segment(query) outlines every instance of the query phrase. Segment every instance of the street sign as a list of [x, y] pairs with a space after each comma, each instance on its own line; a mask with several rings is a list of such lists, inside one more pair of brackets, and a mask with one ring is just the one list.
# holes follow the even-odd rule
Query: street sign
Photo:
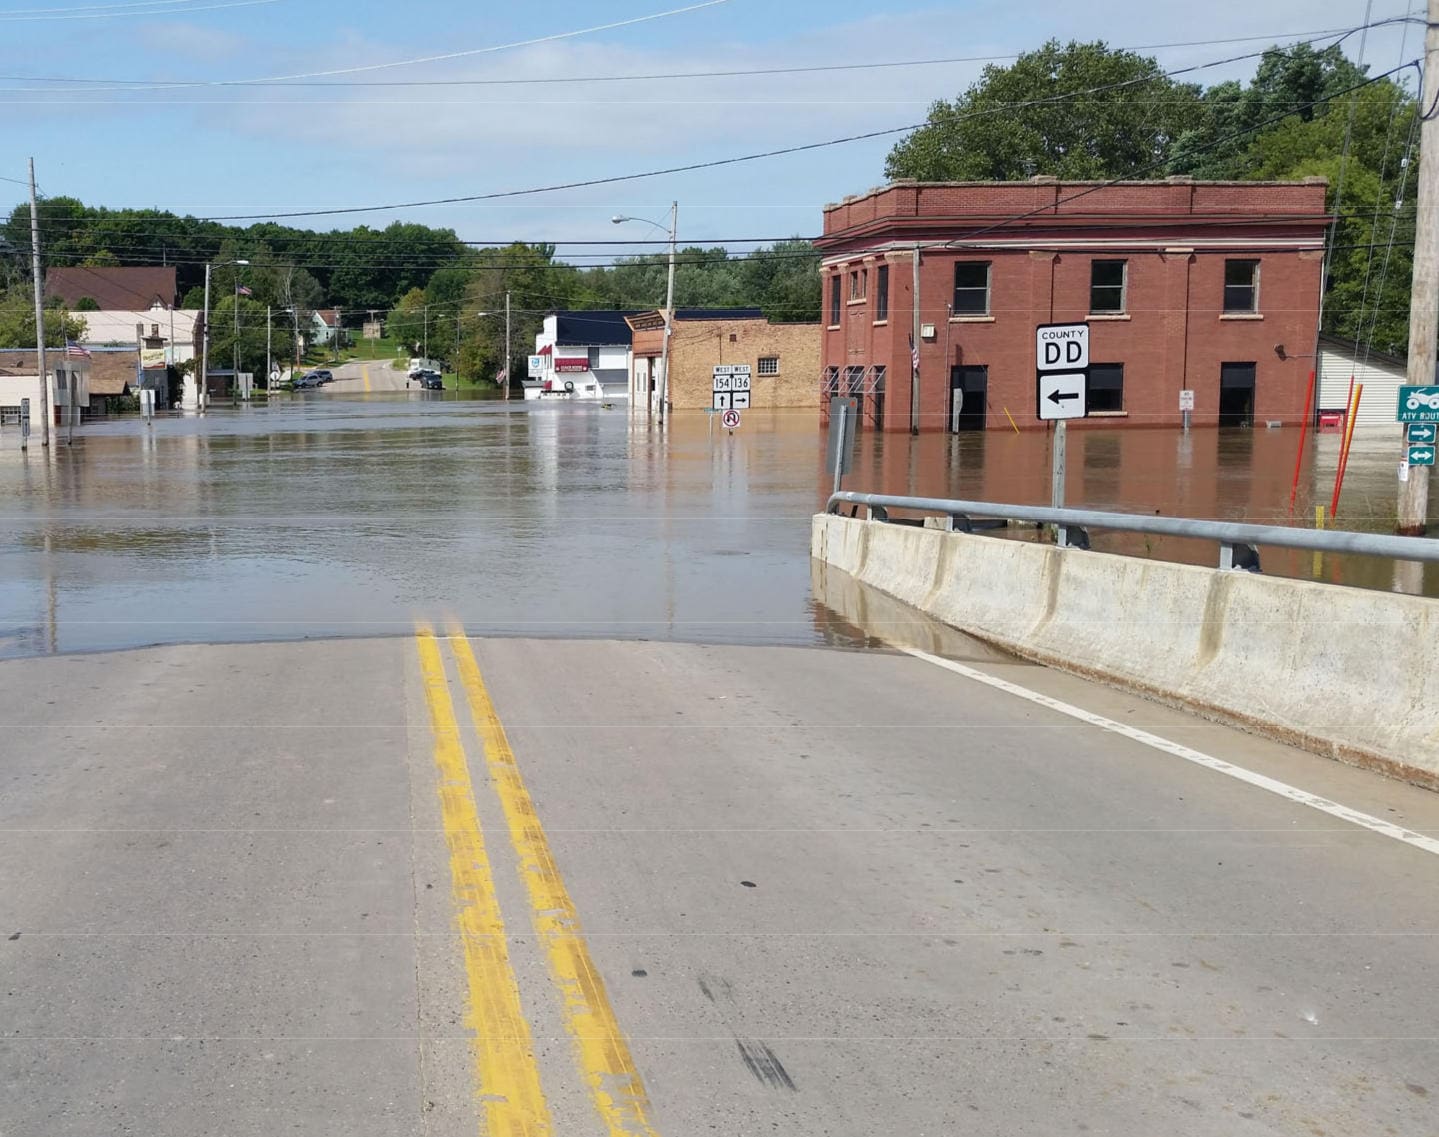
[[1042, 421], [1056, 421], [1087, 417], [1088, 370], [1090, 361], [1090, 332], [1087, 323], [1039, 325], [1036, 330], [1036, 363], [1037, 383], [1036, 416]]
[[717, 393], [748, 392], [751, 388], [751, 370], [749, 365], [718, 365], [713, 368], [713, 391]]
[[735, 390], [731, 395], [731, 406], [736, 410], [745, 410], [750, 408], [750, 394], [749, 390]]
[[1089, 345], [1089, 328], [1086, 323], [1040, 325], [1036, 332], [1036, 359], [1038, 372], [1079, 372], [1088, 370], [1090, 360]]
[[1404, 423], [1439, 423], [1439, 385], [1434, 386], [1400, 386], [1398, 395], [1397, 421]]
[[715, 391], [712, 397], [712, 409], [715, 411], [729, 411], [732, 406], [733, 393], [726, 391]]
[[27, 397], [21, 399], [20, 421], [22, 443], [31, 435], [31, 414], [30, 399]]
[[1042, 374], [1038, 376], [1037, 413], [1039, 420], [1048, 421], [1087, 417], [1087, 376], [1082, 373]]
[[1412, 467], [1431, 467], [1435, 465], [1436, 446], [1426, 445], [1410, 445], [1407, 449], [1407, 462]]
[[1195, 391], [1188, 389], [1179, 391], [1179, 409], [1181, 412], [1188, 411], [1192, 412], [1195, 408]]
[[741, 423], [741, 415], [739, 411], [731, 409], [723, 412], [722, 417], [722, 425], [726, 428], [733, 430], [739, 427]]
[[540, 355], [529, 355], [528, 360], [527, 373], [529, 378], [542, 378], [544, 370], [544, 357]]
[[1434, 424], [1422, 423], [1412, 423], [1407, 426], [1406, 441], [1411, 444], [1433, 444], [1439, 441], [1439, 427]]

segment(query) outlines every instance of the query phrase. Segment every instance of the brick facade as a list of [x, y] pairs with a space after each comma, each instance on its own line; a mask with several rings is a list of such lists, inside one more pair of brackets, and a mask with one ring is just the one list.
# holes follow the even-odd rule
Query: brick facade
[[[689, 318], [681, 309], [675, 319], [670, 362], [669, 405], [675, 410], [701, 410], [711, 407], [715, 364], [749, 364], [752, 370], [751, 409], [813, 408], [820, 363], [821, 326], [813, 323], [775, 323], [748, 313], [736, 319], [715, 313]], [[658, 311], [629, 318], [633, 333], [633, 390], [639, 406], [645, 402], [648, 376], [656, 374], [663, 347], [663, 317]], [[762, 373], [760, 360], [776, 360], [776, 373]]]
[[[1046, 322], [1090, 322], [1092, 363], [1123, 366], [1114, 408], [1085, 421], [1107, 425], [1178, 426], [1180, 390], [1196, 391], [1195, 425], [1301, 421], [1315, 341], [1325, 227], [1325, 183], [1201, 183], [1182, 179], [1108, 186], [1037, 179], [1024, 183], [928, 184], [901, 183], [827, 207], [820, 246], [825, 258], [821, 391], [863, 394], [866, 424], [899, 431], [911, 429], [910, 337], [916, 322], [933, 332], [919, 335], [919, 430], [1036, 428], [1034, 328]], [[1090, 312], [1094, 261], [1123, 262], [1123, 290], [1118, 312]], [[1257, 261], [1257, 299], [1253, 311], [1226, 311], [1226, 263]], [[972, 275], [988, 263], [987, 290], [957, 292], [956, 264], [966, 262]], [[918, 321], [914, 301], [914, 246], [920, 246]], [[888, 271], [887, 314], [881, 307], [882, 268]]]

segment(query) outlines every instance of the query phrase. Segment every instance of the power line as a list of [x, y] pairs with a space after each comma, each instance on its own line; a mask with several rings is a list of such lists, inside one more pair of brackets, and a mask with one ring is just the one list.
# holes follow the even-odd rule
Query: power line
[[[157, 7], [141, 11], [132, 10], [82, 13], [75, 9], [76, 14], [26, 15], [0, 13], [0, 23], [41, 22], [144, 17], [154, 15], [175, 15], [242, 7], [275, 4], [282, 0], [221, 0], [213, 3], [179, 9]], [[56, 13], [67, 11], [58, 8]], [[156, 0], [162, 4], [168, 0]]]
[[[517, 86], [581, 83], [614, 83], [807, 74], [952, 65], [980, 62], [997, 62], [1019, 58], [1016, 54], [989, 55], [821, 65], [619, 75], [557, 76], [473, 79], [294, 81], [290, 79], [175, 81], [157, 87], [153, 80], [100, 79], [80, 77], [41, 77], [0, 75], [0, 82], [63, 83], [82, 85], [112, 86], [116, 90], [174, 89], [186, 87], [250, 86], [259, 83], [269, 87], [326, 88], [376, 87]], [[1350, 31], [1346, 27], [1264, 35], [1134, 45], [1115, 49], [1122, 51], [1160, 50], [1250, 42], [1313, 38], [1307, 42]], [[1412, 19], [1401, 15], [1365, 25], [1371, 29]], [[5, 92], [24, 93], [36, 88], [2, 88]]]
[[[356, 207], [340, 207], [316, 210], [296, 210], [244, 215], [216, 215], [207, 219], [214, 221], [264, 220], [369, 213], [498, 200], [614, 184], [716, 168], [816, 150], [914, 131], [926, 124], [909, 124], [899, 127], [885, 128], [823, 141], [773, 149], [746, 155], [686, 164], [638, 173], [586, 179], [531, 188], [419, 201]], [[1058, 102], [1203, 70], [1263, 54], [1259, 52], [1236, 56], [1080, 91], [982, 109], [962, 117], [976, 117]], [[1316, 105], [1348, 92], [1340, 91], [1308, 105]], [[1346, 32], [1344, 38], [1360, 30], [1356, 27]]]

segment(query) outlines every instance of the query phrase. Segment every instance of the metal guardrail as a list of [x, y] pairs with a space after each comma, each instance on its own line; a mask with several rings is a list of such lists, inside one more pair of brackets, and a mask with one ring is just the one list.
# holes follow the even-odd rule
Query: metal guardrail
[[1323, 553], [1344, 553], [1410, 561], [1439, 562], [1439, 540], [1347, 531], [1298, 529], [1292, 527], [997, 503], [888, 495], [843, 491], [831, 495], [825, 511], [836, 514], [841, 503], [867, 507], [871, 519], [889, 521], [889, 508], [943, 515], [951, 520], [951, 528], [967, 531], [994, 527], [976, 519], [1031, 522], [1056, 527], [1058, 545], [1084, 549], [1089, 547], [1089, 528], [1215, 541], [1220, 545], [1219, 568], [1259, 571], [1258, 546], [1283, 547]]

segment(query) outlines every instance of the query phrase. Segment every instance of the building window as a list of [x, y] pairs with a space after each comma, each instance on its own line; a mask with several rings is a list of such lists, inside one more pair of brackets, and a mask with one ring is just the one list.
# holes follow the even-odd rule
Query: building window
[[589, 370], [593, 372], [598, 370], [600, 365], [600, 350], [598, 347], [590, 346], [587, 353]]
[[1258, 310], [1257, 300], [1259, 281], [1259, 260], [1225, 260], [1224, 313], [1252, 313]]
[[1088, 409], [1091, 413], [1098, 412], [1118, 412], [1124, 410], [1123, 399], [1123, 363], [1092, 363], [1090, 369], [1088, 392]]
[[868, 269], [862, 269], [852, 270], [849, 275], [849, 300], [853, 302], [863, 301], [867, 297]]
[[829, 322], [830, 326], [839, 326], [841, 319], [841, 311], [842, 299], [841, 292], [842, 284], [840, 275], [836, 274], [831, 280], [830, 317]]
[[823, 394], [827, 398], [836, 396], [838, 392], [838, 381], [839, 371], [838, 367], [827, 367], [824, 374]]
[[861, 366], [850, 366], [845, 369], [844, 383], [840, 392], [841, 397], [847, 397], [861, 393], [863, 388], [865, 368]]
[[775, 356], [768, 357], [759, 357], [758, 361], [757, 372], [759, 376], [777, 376], [779, 373], [779, 357]]
[[1127, 262], [1123, 260], [1096, 260], [1091, 263], [1090, 312], [1094, 314], [1116, 314], [1125, 312], [1127, 272]]
[[889, 310], [889, 265], [880, 265], [877, 270], [876, 285], [877, 289], [875, 322], [882, 322], [888, 320]]
[[957, 316], [972, 315], [988, 315], [990, 310], [990, 272], [991, 266], [989, 262], [956, 262], [954, 273], [953, 313]]

